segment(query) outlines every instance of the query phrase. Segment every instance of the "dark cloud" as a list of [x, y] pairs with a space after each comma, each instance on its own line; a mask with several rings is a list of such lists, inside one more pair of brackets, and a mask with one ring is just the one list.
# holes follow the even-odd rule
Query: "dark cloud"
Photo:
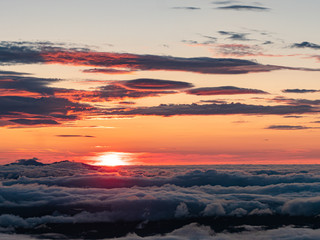
[[320, 105], [320, 100], [313, 100], [303, 99], [299, 99], [287, 98], [279, 96], [280, 97], [276, 97], [270, 100], [272, 100], [272, 101], [284, 103], [292, 105]]
[[194, 86], [190, 83], [178, 81], [165, 80], [153, 79], [146, 78], [142, 78], [140, 79], [139, 79], [124, 81], [121, 84], [132, 89], [143, 89], [147, 90], [148, 89], [155, 90], [159, 89], [160, 90], [166, 90], [190, 88]]
[[292, 44], [291, 47], [294, 48], [307, 48], [316, 49], [320, 49], [320, 45], [312, 43], [305, 41], [306, 42], [296, 43]]
[[[193, 72], [207, 74], [243, 74], [253, 72], [266, 72], [283, 69], [310, 71], [319, 71], [319, 69], [297, 68], [283, 67], [285, 66], [266, 65], [260, 64], [256, 62], [247, 60], [226, 58], [209, 58], [205, 57], [191, 58], [185, 58], [168, 56], [150, 55], [143, 55], [124, 53], [96, 52], [87, 49], [69, 48], [63, 45], [60, 47], [44, 47], [38, 42], [26, 44], [14, 42], [2, 42], [0, 45], [0, 63], [5, 64], [16, 64], [20, 63], [29, 64], [33, 63], [62, 64], [81, 66], [87, 66], [105, 68], [104, 72], [114, 73], [118, 71], [118, 73], [125, 73], [137, 71], [151, 71], [160, 70]], [[243, 35], [235, 33], [229, 37], [236, 39], [243, 39]], [[96, 72], [102, 71], [102, 69], [96, 70], [86, 70]]]
[[33, 119], [13, 119], [15, 120], [10, 120], [10, 122], [16, 123], [22, 125], [53, 125], [60, 124], [56, 121], [51, 119], [39, 119], [41, 120]]
[[6, 71], [0, 70], [0, 75], [10, 75], [8, 76], [13, 75], [17, 76], [22, 75], [31, 75], [28, 73], [19, 72], [13, 71]]
[[196, 7], [173, 7], [172, 9], [188, 10], [199, 10], [202, 8]]
[[310, 129], [310, 127], [303, 126], [297, 125], [296, 126], [292, 125], [272, 125], [266, 128], [267, 129], [283, 130], [297, 130]]
[[219, 34], [224, 35], [229, 37], [227, 38], [233, 40], [248, 41], [249, 39], [245, 37], [249, 34], [247, 33], [240, 33], [225, 31], [218, 31]]
[[93, 138], [96, 136], [86, 135], [69, 135], [63, 134], [65, 135], [55, 135], [58, 137], [67, 137], [65, 138], [74, 137], [82, 137], [89, 138]]
[[241, 11], [239, 10], [248, 11], [268, 11], [271, 9], [264, 7], [255, 6], [247, 5], [228, 5], [230, 6], [225, 6], [216, 8], [216, 9], [225, 10], [234, 10]]
[[287, 93], [310, 93], [319, 92], [320, 90], [310, 89], [286, 89], [282, 90], [282, 92]]
[[17, 91], [25, 91], [35, 93], [39, 93], [43, 95], [53, 95], [55, 90], [55, 88], [49, 87], [50, 84], [59, 81], [59, 79], [41, 78], [34, 77], [30, 76], [25, 76], [13, 75], [4, 74], [6, 75], [0, 75], [0, 89], [5, 89], [13, 94]]
[[[159, 96], [163, 94], [171, 94], [178, 93], [175, 91], [160, 91], [154, 90], [155, 89], [157, 89], [155, 83], [154, 82], [154, 89], [153, 90], [143, 90], [142, 81], [140, 85], [139, 85], [139, 81], [136, 83], [132, 82], [132, 86], [140, 86], [142, 89], [140, 90], [131, 89], [124, 87], [120, 84], [108, 85], [100, 87], [95, 91], [94, 95], [95, 95], [101, 99], [110, 100], [118, 99], [131, 98], [139, 98], [155, 96]], [[127, 84], [131, 85], [130, 81], [128, 81], [123, 83], [124, 85]], [[158, 88], [159, 89], [161, 89], [161, 87]], [[145, 87], [147, 88], [146, 84]]]
[[68, 120], [72, 120], [80, 118], [81, 113], [93, 110], [94, 108], [90, 106], [85, 104], [75, 103], [63, 98], [48, 97], [48, 98], [43, 97], [39, 98], [28, 97], [12, 96], [0, 96], [0, 118], [8, 120], [15, 123], [24, 125], [53, 124], [58, 124], [58, 121]]
[[266, 92], [261, 90], [255, 89], [240, 88], [232, 86], [223, 86], [221, 87], [213, 87], [197, 88], [191, 89], [186, 91], [187, 94], [198, 95], [224, 95], [243, 94], [269, 94]]
[[247, 114], [264, 115], [273, 114], [277, 115], [294, 114], [310, 113], [314, 112], [318, 112], [318, 110], [310, 106], [306, 105], [292, 106], [284, 105], [274, 106], [252, 105], [243, 104], [239, 103], [223, 104], [197, 104], [162, 104], [158, 106], [148, 107], [140, 107], [128, 109], [112, 109], [111, 111], [105, 112], [105, 114], [114, 115], [153, 115], [164, 116], [187, 115], [217, 115], [240, 114]]

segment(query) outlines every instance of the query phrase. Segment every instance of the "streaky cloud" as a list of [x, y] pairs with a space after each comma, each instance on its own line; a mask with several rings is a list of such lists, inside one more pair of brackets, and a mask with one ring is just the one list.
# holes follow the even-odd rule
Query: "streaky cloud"
[[243, 11], [241, 10], [246, 11], [268, 11], [271, 9], [269, 8], [256, 6], [248, 5], [228, 5], [230, 6], [225, 6], [216, 8], [216, 9], [223, 10], [232, 10]]
[[240, 88], [232, 86], [222, 86], [220, 87], [213, 87], [197, 88], [191, 89], [186, 91], [187, 94], [198, 95], [225, 95], [244, 94], [268, 94], [267, 92], [260, 90], [256, 89]]

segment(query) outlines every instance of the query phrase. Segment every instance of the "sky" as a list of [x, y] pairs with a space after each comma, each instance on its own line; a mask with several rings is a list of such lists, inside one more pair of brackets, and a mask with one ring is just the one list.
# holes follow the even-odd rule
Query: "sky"
[[320, 120], [319, 116], [320, 36], [317, 32], [318, 27], [320, 2], [315, 0], [224, 1], [190, 0], [67, 0], [46, 1], [40, 0], [1, 1], [0, 30], [0, 132], [1, 136], [0, 163], [4, 164], [19, 159], [38, 158], [47, 163], [64, 160], [77, 161], [93, 164], [108, 165], [130, 164], [134, 165], [269, 164], [298, 164], [319, 163]]

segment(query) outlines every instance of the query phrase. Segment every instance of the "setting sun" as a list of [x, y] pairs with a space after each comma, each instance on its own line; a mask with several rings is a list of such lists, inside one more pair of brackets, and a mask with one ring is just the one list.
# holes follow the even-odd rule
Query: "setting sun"
[[107, 152], [109, 153], [104, 153], [97, 158], [97, 161], [95, 165], [112, 166], [127, 165], [131, 165], [125, 160], [130, 160], [129, 155], [128, 153], [114, 152]]

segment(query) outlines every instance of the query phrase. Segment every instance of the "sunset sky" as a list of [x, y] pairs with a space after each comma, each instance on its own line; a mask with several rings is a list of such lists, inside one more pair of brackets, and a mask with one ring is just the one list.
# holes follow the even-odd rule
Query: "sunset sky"
[[47, 163], [64, 160], [79, 161], [94, 164], [114, 165], [121, 164], [154, 165], [249, 164], [320, 163], [320, 84], [320, 36], [318, 32], [320, 19], [320, 0], [263, 0], [253, 1], [171, 0], [57, 0], [53, 1], [35, 0], [0, 1], [1, 16], [0, 67], [0, 131], [1, 137], [0, 154], [0, 165], [19, 159], [38, 158]]

